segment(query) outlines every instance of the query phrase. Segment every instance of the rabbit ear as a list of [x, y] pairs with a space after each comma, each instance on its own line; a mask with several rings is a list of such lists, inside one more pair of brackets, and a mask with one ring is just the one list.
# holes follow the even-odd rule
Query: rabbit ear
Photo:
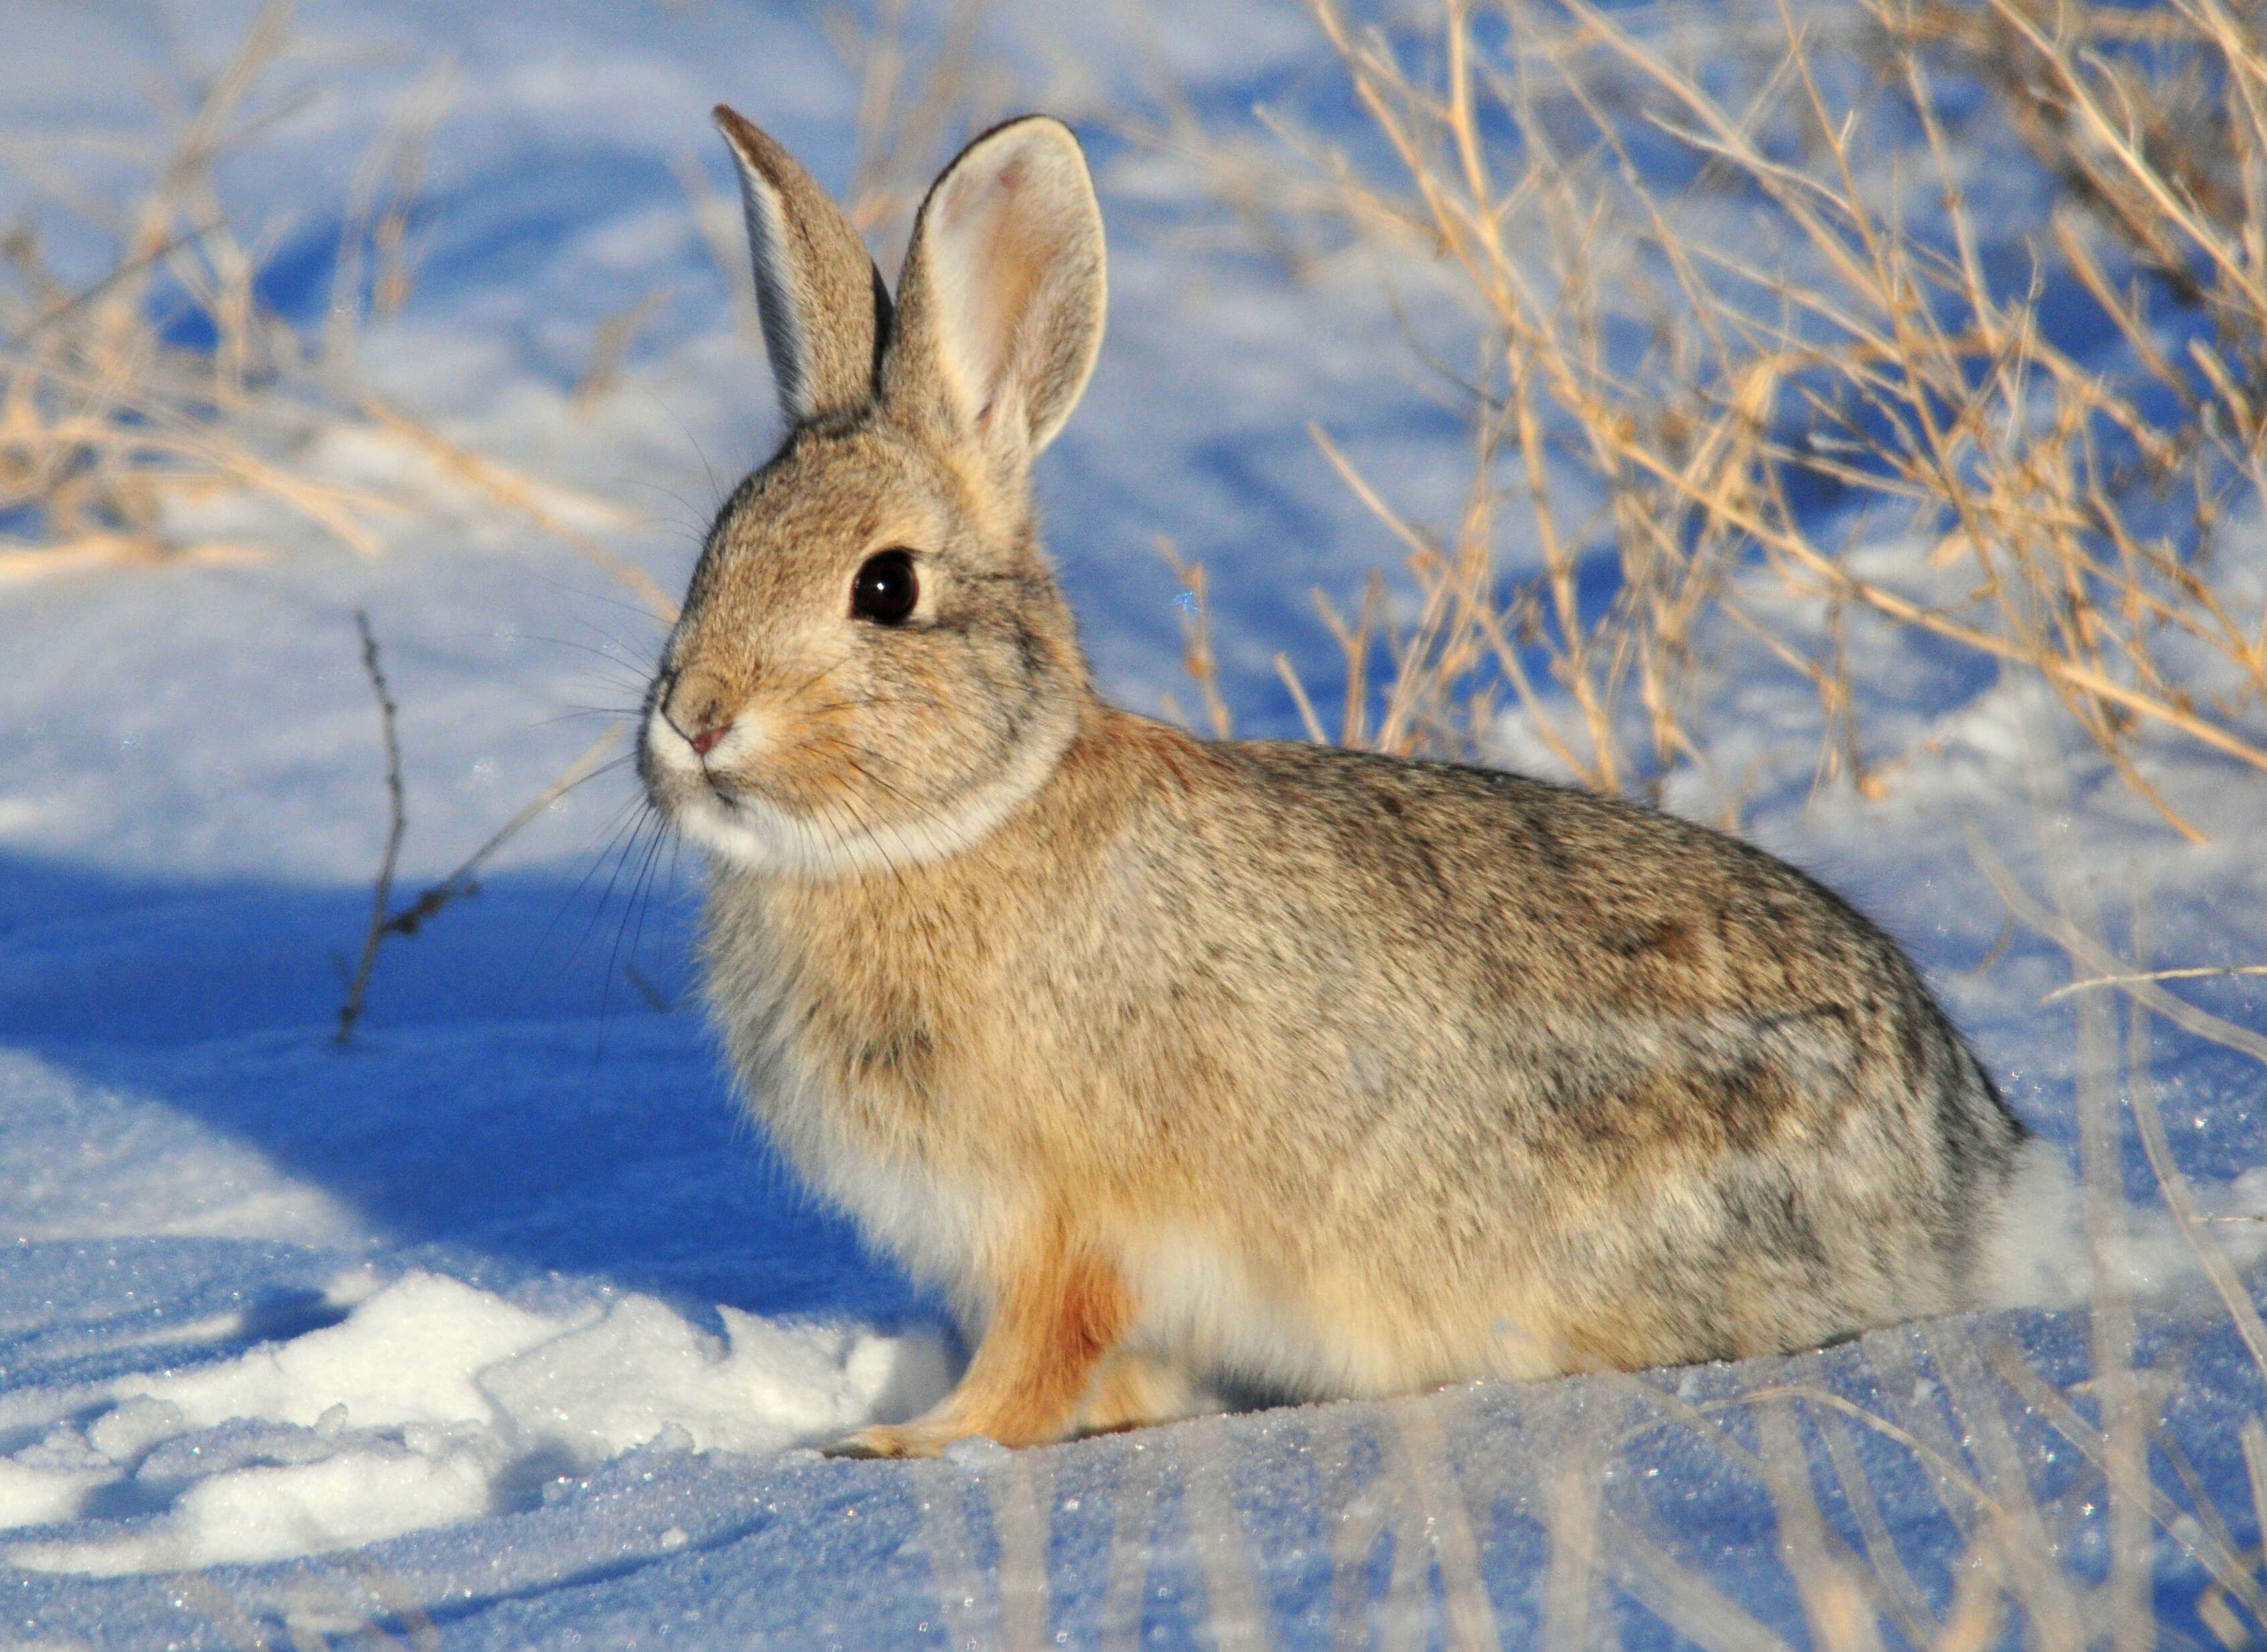
[[730, 107], [719, 105], [714, 115], [736, 159], [752, 256], [759, 317], [784, 415], [790, 426], [863, 406], [874, 394], [880, 350], [890, 331], [891, 303], [884, 283], [855, 230], [820, 186], [781, 146]]
[[1082, 151], [1067, 128], [1052, 118], [1027, 115], [976, 138], [940, 175], [920, 209], [901, 281], [899, 334], [883, 370], [885, 397], [942, 398], [944, 414], [958, 430], [1020, 466], [1051, 442], [1073, 409], [1091, 372], [1103, 333], [1105, 297], [1104, 237], [1099, 210]]

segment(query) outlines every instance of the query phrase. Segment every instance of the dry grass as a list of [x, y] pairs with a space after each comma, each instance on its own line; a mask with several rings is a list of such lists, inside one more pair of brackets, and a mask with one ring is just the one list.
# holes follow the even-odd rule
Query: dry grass
[[[270, 0], [220, 70], [156, 111], [160, 129], [0, 138], [0, 164], [20, 174], [80, 238], [110, 246], [108, 268], [77, 287], [53, 272], [31, 221], [0, 234], [0, 579], [33, 577], [90, 565], [256, 560], [306, 540], [305, 527], [364, 556], [382, 553], [388, 522], [463, 502], [530, 523], [617, 580], [664, 620], [675, 606], [646, 576], [576, 524], [628, 527], [635, 513], [470, 452], [372, 390], [356, 373], [363, 318], [393, 314], [412, 297], [416, 270], [415, 212], [429, 149], [452, 84], [445, 66], [412, 90], [356, 170], [343, 202], [326, 317], [319, 330], [303, 327], [267, 303], [260, 283], [287, 226], [244, 227], [215, 181], [218, 164], [269, 140], [341, 68], [293, 35], [290, 0]], [[411, 482], [383, 488], [345, 483], [322, 474], [321, 444], [340, 431], [394, 447], [421, 462]], [[196, 526], [198, 506], [224, 498], [269, 506], [254, 530], [218, 537]], [[142, 180], [123, 205], [101, 165], [123, 160]]]
[[[400, 857], [409, 825], [408, 803], [398, 728], [398, 709], [384, 672], [379, 645], [366, 613], [358, 609], [354, 615], [361, 648], [361, 659], [379, 716], [388, 822], [380, 863], [373, 880], [370, 914], [352, 968], [338, 959], [344, 993], [336, 1017], [334, 1044], [346, 1049], [367, 1010], [370, 987], [382, 946], [391, 936], [412, 936], [451, 904], [479, 893], [481, 871], [498, 852], [561, 797], [593, 775], [624, 731], [621, 724], [612, 726], [451, 870], [397, 907], [393, 897]], [[632, 987], [659, 1011], [671, 1007], [630, 966], [627, 970]]]
[[[33, 226], [15, 225], [0, 246], [0, 510], [30, 529], [0, 544], [0, 572], [18, 576], [89, 562], [227, 558], [260, 554], [266, 547], [180, 536], [168, 519], [176, 506], [239, 488], [276, 503], [357, 552], [374, 554], [381, 543], [370, 521], [393, 502], [310, 475], [292, 459], [336, 414], [309, 368], [307, 342], [261, 303], [257, 279], [273, 244], [241, 232], [224, 210], [212, 177], [216, 163], [294, 111], [310, 89], [293, 70], [288, 5], [270, 5], [156, 149], [130, 134], [102, 133], [72, 144], [11, 138], [0, 158], [116, 248], [113, 264], [98, 281], [73, 289], [50, 271]], [[126, 151], [146, 173], [143, 192], [123, 209], [77, 181], [70, 165], [73, 148]], [[175, 341], [203, 329], [209, 343]]]
[[[1421, 525], [1318, 435], [1329, 459], [1406, 553], [1407, 589], [1337, 627], [1360, 693], [1335, 738], [1389, 751], [1486, 752], [1506, 704], [1566, 771], [1603, 789], [1651, 789], [1678, 766], [1708, 764], [1715, 656], [1772, 662], [1809, 682], [1820, 705], [1819, 772], [1874, 790], [1903, 751], [1880, 749], [1880, 710], [1848, 664], [1858, 625], [1919, 630], [1993, 669], [2036, 676], [2127, 782], [2186, 834], [2198, 835], [2134, 761], [2145, 739], [2170, 737], [2267, 770], [2267, 619], [2250, 566], [2216, 554], [2225, 525], [2257, 505], [2267, 446], [2267, 73], [2256, 7], [2186, 0], [2148, 12], [2017, 0], [1925, 4], [1884, 0], [1748, 15], [1723, 8], [1601, 12], [1583, 0], [1497, 7], [1447, 0], [1404, 26], [1365, 27], [1339, 0], [1309, 0], [1370, 128], [1361, 145], [1332, 144], [1272, 117], [1299, 160], [1296, 187], [1256, 189], [1248, 141], [1170, 118], [1155, 136], [1206, 165], [1240, 217], [1273, 200], [1271, 245], [1361, 245], [1458, 310], [1470, 373], [1432, 363], [1469, 405], [1471, 488], [1456, 521]], [[1982, 159], [2020, 142], [2066, 185], [2033, 224], [2009, 223]], [[2084, 292], [2095, 311], [2086, 327], [2051, 327], [2046, 297]], [[1584, 575], [1604, 572], [1611, 597], [1584, 609]], [[2071, 353], [2087, 330], [2129, 348]]]

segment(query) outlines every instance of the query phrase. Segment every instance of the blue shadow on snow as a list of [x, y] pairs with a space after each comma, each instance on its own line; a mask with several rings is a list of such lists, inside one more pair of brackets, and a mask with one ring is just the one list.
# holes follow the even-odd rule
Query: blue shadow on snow
[[506, 876], [382, 951], [363, 1028], [347, 1050], [331, 1042], [341, 988], [336, 966], [356, 950], [370, 912], [367, 889], [137, 880], [55, 862], [0, 855], [0, 1052], [26, 1052], [108, 1100], [18, 1098], [0, 1117], [0, 1139], [71, 1144], [84, 1123], [224, 1138], [250, 1147], [291, 1178], [318, 1186], [379, 1233], [382, 1253], [503, 1283], [554, 1272], [657, 1293], [700, 1311], [719, 1303], [763, 1313], [934, 1318], [937, 1307], [892, 1267], [864, 1252], [849, 1224], [818, 1207], [737, 1106], [689, 983], [690, 903], [681, 896], [656, 896], [641, 914], [579, 883], [581, 870]]

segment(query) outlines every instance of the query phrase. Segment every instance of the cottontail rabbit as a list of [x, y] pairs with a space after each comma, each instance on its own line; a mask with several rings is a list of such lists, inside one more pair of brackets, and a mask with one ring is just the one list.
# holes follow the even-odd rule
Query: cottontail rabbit
[[929, 1455], [962, 1435], [1023, 1444], [1185, 1414], [1201, 1381], [1294, 1398], [1384, 1395], [1459, 1379], [1655, 1365], [1811, 1347], [1883, 1323], [1970, 1307], [2022, 1131], [1895, 943], [1804, 874], [1732, 838], [1630, 804], [1512, 775], [1288, 743], [1202, 741], [1098, 700], [1034, 524], [1028, 473], [1082, 393], [1104, 328], [1104, 232], [1081, 149], [1061, 123], [1028, 116], [979, 137], [941, 174], [921, 209], [894, 303], [855, 230], [798, 163], [736, 113], [717, 111], [740, 169], [763, 326], [789, 434], [719, 512], [649, 696], [639, 760], [651, 798], [714, 862], [705, 939], [707, 994], [752, 1107], [811, 1183], [950, 1299], [977, 1340], [965, 1377], [929, 1414], [844, 1441], [849, 1453]]

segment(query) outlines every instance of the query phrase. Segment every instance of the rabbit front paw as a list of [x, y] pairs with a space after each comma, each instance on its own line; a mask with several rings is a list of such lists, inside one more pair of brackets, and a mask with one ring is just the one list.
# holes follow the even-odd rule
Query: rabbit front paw
[[877, 1425], [856, 1431], [821, 1449], [826, 1457], [851, 1459], [935, 1457], [957, 1436], [940, 1429], [913, 1425]]

